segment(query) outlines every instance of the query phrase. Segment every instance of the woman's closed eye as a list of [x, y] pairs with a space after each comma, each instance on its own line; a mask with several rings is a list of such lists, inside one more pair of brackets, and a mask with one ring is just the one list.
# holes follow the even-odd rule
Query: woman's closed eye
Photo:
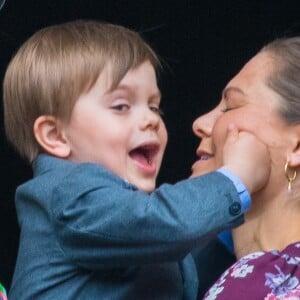
[[224, 113], [234, 109], [233, 107], [224, 107], [226, 108], [222, 108], [221, 111], [222, 112]]
[[225, 104], [224, 102], [221, 108], [221, 112], [225, 113], [226, 112], [230, 111], [231, 110], [238, 109], [236, 108], [240, 107], [240, 103], [239, 103], [235, 101], [228, 101], [230, 100], [226, 101]]

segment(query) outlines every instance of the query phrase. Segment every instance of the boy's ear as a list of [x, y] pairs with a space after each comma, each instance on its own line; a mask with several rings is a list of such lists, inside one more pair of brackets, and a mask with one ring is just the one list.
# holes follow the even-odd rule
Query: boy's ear
[[63, 125], [55, 117], [51, 116], [40, 116], [35, 120], [33, 128], [35, 137], [40, 146], [48, 153], [57, 157], [63, 158], [67, 158], [70, 154], [71, 150], [68, 144], [63, 135], [61, 126]]

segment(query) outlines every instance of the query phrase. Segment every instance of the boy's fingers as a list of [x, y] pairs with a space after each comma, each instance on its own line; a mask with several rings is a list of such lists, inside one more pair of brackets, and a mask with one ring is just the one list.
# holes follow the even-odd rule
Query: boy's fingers
[[231, 123], [228, 125], [227, 136], [227, 141], [228, 139], [232, 140], [236, 140], [238, 137], [239, 133], [237, 127], [236, 128], [235, 124]]

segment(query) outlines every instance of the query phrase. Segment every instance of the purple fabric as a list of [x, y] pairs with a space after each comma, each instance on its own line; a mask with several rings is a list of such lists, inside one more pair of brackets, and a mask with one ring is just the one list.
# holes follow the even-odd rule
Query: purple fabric
[[281, 252], [276, 251], [266, 252], [255, 252], [244, 257], [239, 260], [222, 274], [222, 275], [206, 294], [204, 299], [209, 300], [235, 300], [239, 299], [256, 300], [260, 299], [269, 300], [277, 300], [286, 299], [293, 300], [300, 299], [300, 241], [290, 245]]

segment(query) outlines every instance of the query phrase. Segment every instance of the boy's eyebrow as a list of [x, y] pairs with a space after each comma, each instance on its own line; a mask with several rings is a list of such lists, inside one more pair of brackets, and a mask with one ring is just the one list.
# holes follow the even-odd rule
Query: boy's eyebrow
[[[133, 88], [124, 84], [120, 84], [122, 85], [118, 85], [115, 90], [115, 91], [120, 90], [124, 90], [130, 92], [131, 92], [132, 89]], [[162, 94], [161, 96], [161, 92], [158, 88], [157, 91], [155, 91], [151, 97], [152, 98], [161, 98]]]
[[224, 88], [222, 92], [222, 99], [226, 99], [228, 98], [228, 94], [231, 92], [236, 92], [242, 94], [244, 96], [246, 95], [240, 88], [232, 86], [231, 86]]

